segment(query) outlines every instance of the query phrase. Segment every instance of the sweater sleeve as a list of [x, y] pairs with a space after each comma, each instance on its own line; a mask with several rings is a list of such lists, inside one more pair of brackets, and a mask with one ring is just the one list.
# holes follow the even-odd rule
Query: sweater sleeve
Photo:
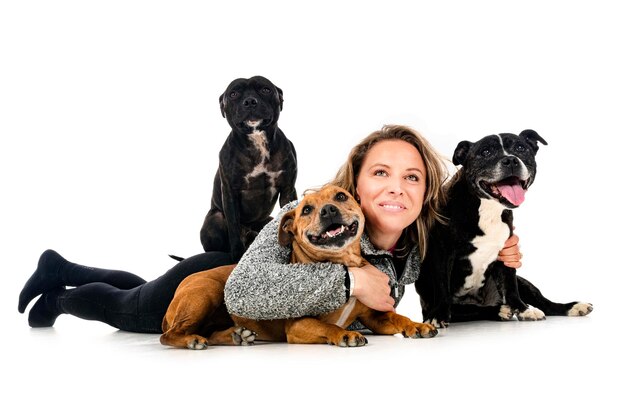
[[326, 263], [290, 264], [291, 248], [281, 246], [278, 242], [278, 228], [283, 212], [295, 208], [295, 201], [284, 206], [278, 216], [263, 228], [230, 275], [225, 286], [225, 302], [229, 313], [257, 320], [293, 318], [309, 315], [318, 315], [335, 310], [346, 302], [345, 269], [341, 264]]

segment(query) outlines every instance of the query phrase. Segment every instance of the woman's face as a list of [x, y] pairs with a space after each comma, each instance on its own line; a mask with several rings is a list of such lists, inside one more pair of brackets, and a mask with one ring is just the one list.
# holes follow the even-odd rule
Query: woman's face
[[404, 229], [416, 220], [422, 208], [426, 187], [426, 171], [423, 159], [416, 147], [402, 140], [386, 140], [373, 145], [365, 156], [356, 183], [356, 190], [362, 209], [364, 213], [369, 234], [386, 235], [394, 235], [398, 237]]

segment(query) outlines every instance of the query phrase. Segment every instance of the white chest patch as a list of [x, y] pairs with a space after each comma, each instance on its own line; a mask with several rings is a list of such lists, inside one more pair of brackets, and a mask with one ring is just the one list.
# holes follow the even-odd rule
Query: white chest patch
[[259, 131], [255, 129], [248, 137], [252, 141], [254, 145], [259, 151], [261, 153], [261, 157], [263, 161], [269, 159], [269, 150], [267, 144], [267, 140], [265, 135], [265, 131]]
[[247, 181], [262, 174], [266, 174], [269, 178], [271, 186], [270, 190], [273, 197], [276, 192], [276, 182], [282, 171], [272, 171], [268, 169], [269, 164], [270, 154], [267, 143], [265, 132], [263, 131], [254, 130], [248, 137], [261, 154], [261, 161], [244, 177]]
[[502, 213], [505, 207], [496, 201], [492, 200], [481, 199], [481, 203], [479, 209], [479, 228], [484, 232], [484, 236], [478, 236], [473, 239], [472, 243], [476, 249], [468, 258], [472, 266], [472, 273], [466, 277], [464, 285], [456, 295], [461, 296], [474, 292], [482, 287], [484, 279], [484, 274], [488, 266], [496, 259], [499, 252], [510, 235], [510, 231], [508, 225], [502, 221]]

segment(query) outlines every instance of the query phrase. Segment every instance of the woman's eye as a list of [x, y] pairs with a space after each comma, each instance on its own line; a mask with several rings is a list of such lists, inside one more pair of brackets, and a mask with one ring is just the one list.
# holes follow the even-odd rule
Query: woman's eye
[[310, 214], [313, 210], [313, 207], [308, 205], [306, 206], [304, 206], [302, 210], [302, 215], [306, 215]]
[[377, 176], [387, 176], [387, 175], [386, 171], [382, 170], [378, 170], [374, 172], [374, 175]]
[[416, 175], [410, 175], [405, 178], [409, 180], [410, 181], [417, 182], [419, 181], [419, 177]]

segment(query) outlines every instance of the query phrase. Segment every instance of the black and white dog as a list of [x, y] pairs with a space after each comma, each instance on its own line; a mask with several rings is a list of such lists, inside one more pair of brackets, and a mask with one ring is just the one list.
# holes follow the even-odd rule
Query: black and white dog
[[516, 316], [520, 320], [539, 320], [548, 315], [582, 316], [592, 312], [592, 304], [573, 302], [565, 304], [555, 303], [545, 298], [536, 287], [516, 274], [516, 270], [505, 266], [495, 259], [512, 232], [513, 220], [512, 211], [523, 202], [525, 193], [534, 181], [536, 172], [535, 156], [538, 150], [538, 142], [547, 145], [546, 141], [533, 130], [525, 130], [518, 135], [507, 133], [488, 136], [475, 143], [463, 141], [458, 144], [453, 157], [453, 164], [462, 166], [447, 186], [447, 201], [442, 213], [448, 220], [447, 224], [437, 224], [431, 231], [428, 250], [416, 286], [420, 299], [424, 321], [430, 322], [439, 327], [444, 327], [450, 322], [482, 319], [497, 320], [509, 320]]
[[200, 234], [201, 242], [205, 251], [219, 251], [230, 252], [235, 260], [238, 260], [263, 226], [272, 219], [271, 214], [279, 198], [281, 207], [297, 198], [295, 184], [297, 173], [297, 161], [295, 148], [277, 124], [283, 104], [283, 91], [263, 76], [255, 76], [248, 79], [240, 78], [231, 82], [219, 98], [220, 110], [232, 129], [219, 153], [219, 167], [214, 179], [211, 207], [206, 216]]

